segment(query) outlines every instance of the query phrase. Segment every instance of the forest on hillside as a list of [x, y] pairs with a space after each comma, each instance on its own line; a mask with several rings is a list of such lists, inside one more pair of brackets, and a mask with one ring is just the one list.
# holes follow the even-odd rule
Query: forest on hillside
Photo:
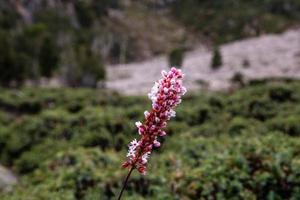
[[99, 1], [95, 0], [78, 1], [66, 0], [44, 0], [38, 1], [10, 0], [0, 2], [0, 85], [5, 86], [20, 86], [24, 81], [29, 79], [34, 81], [35, 85], [39, 83], [40, 77], [58, 77], [64, 80], [65, 85], [74, 87], [79, 86], [96, 87], [99, 80], [105, 80], [106, 75], [105, 70], [106, 65], [112, 63], [126, 63], [134, 61], [140, 61], [161, 54], [169, 54], [171, 58], [171, 64], [180, 62], [183, 52], [194, 48], [196, 44], [204, 43], [214, 46], [227, 42], [268, 33], [280, 32], [298, 24], [300, 17], [300, 2], [296, 0], [257, 0], [253, 1], [237, 0], [215, 0], [211, 1], [183, 0], [103, 0]]

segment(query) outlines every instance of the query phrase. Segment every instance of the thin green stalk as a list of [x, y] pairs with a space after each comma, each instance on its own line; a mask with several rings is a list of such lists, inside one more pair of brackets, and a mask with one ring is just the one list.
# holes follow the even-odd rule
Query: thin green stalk
[[121, 191], [119, 195], [118, 200], [121, 200], [122, 195], [124, 190], [125, 189], [129, 178], [131, 174], [134, 169], [134, 167], [132, 167], [129, 172], [125, 180]]

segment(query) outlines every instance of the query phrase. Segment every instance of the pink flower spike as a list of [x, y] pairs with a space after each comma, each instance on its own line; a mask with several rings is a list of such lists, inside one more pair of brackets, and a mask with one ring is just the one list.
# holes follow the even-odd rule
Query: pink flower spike
[[147, 111], [145, 111], [144, 114], [145, 118], [146, 118], [151, 114]]
[[166, 136], [166, 132], [165, 131], [161, 131], [159, 135], [160, 136], [162, 136], [160, 137]]
[[138, 128], [142, 126], [142, 124], [139, 120], [138, 122], [135, 122], [136, 127], [138, 127]]
[[162, 78], [154, 84], [148, 96], [152, 103], [152, 110], [144, 112], [145, 120], [143, 123], [138, 121], [135, 124], [138, 130], [140, 137], [139, 141], [134, 140], [130, 143], [129, 148], [127, 155], [127, 161], [122, 165], [124, 168], [128, 168], [132, 170], [137, 169], [141, 174], [145, 175], [146, 173], [148, 161], [150, 154], [152, 153], [153, 147], [159, 148], [161, 145], [157, 138], [160, 137], [166, 136], [166, 132], [162, 130], [167, 126], [167, 122], [171, 117], [175, 117], [176, 113], [173, 109], [179, 104], [181, 103], [181, 98], [186, 92], [186, 88], [182, 84], [183, 73], [178, 69], [172, 67], [169, 72], [163, 71], [161, 72]]
[[163, 71], [162, 69], [161, 74], [164, 78], [167, 74], [168, 73], [164, 70]]
[[154, 146], [158, 148], [159, 146], [160, 148], [161, 143], [160, 145], [160, 141], [159, 143], [156, 139], [154, 142]]

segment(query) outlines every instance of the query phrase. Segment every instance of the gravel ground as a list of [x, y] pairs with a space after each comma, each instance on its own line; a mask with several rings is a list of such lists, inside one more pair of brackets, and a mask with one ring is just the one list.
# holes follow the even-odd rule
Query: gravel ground
[[[223, 60], [223, 66], [217, 70], [210, 69], [211, 53], [209, 50], [199, 47], [193, 51], [186, 53], [182, 69], [186, 75], [185, 84], [189, 90], [198, 90], [202, 87], [211, 90], [220, 90], [229, 89], [232, 85], [230, 81], [234, 74], [238, 72], [242, 74], [246, 80], [276, 77], [287, 77], [300, 79], [300, 29], [293, 29], [280, 34], [269, 34], [258, 37], [234, 42], [226, 44], [220, 47]], [[148, 92], [156, 79], [160, 78], [160, 71], [163, 69], [168, 70], [168, 65], [166, 57], [157, 57], [143, 62], [108, 66], [108, 76], [107, 87], [118, 91], [122, 93], [135, 95], [144, 94]], [[248, 62], [249, 66], [245, 66], [244, 62]], [[202, 82], [206, 84], [198, 84]]]

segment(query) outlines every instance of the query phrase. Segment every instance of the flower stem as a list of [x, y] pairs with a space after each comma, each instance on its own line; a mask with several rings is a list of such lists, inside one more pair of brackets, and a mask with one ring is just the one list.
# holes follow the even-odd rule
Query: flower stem
[[129, 178], [131, 174], [134, 169], [134, 167], [132, 167], [127, 175], [126, 179], [125, 180], [121, 191], [119, 195], [118, 200], [121, 200], [122, 195], [124, 190], [125, 189]]

